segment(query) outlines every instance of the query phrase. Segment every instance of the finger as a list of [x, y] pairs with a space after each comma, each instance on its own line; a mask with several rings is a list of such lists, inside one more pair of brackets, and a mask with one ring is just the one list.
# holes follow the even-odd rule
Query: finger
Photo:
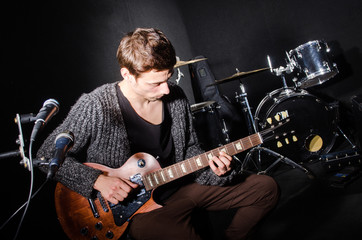
[[231, 165], [231, 161], [225, 157], [221, 156], [220, 155], [219, 159], [224, 165], [223, 169], [228, 170], [229, 170]]
[[213, 160], [210, 160], [209, 163], [209, 165], [212, 170], [216, 175], [220, 176], [221, 174], [220, 170], [218, 168], [215, 164]]
[[222, 170], [226, 170], [226, 166], [224, 162], [219, 158], [215, 156], [212, 158], [212, 160], [216, 165], [218, 169], [222, 171]]
[[134, 183], [131, 181], [127, 179], [123, 179], [127, 184], [133, 188], [137, 188], [139, 185], [135, 183]]
[[224, 162], [219, 159], [220, 158], [214, 157], [212, 160], [216, 168], [216, 170], [214, 172], [219, 176], [223, 175], [224, 174], [228, 171], [227, 168], [227, 167], [224, 163]]
[[225, 153], [221, 152], [222, 154], [221, 153], [219, 157], [220, 161], [221, 161], [225, 164], [226, 168], [226, 169], [230, 169], [232, 158], [231, 156], [230, 156]]
[[106, 200], [114, 204], [118, 204], [119, 200], [112, 196], [104, 199], [106, 199]]
[[219, 157], [220, 156], [226, 157], [230, 162], [232, 160], [232, 156], [228, 155], [226, 152], [222, 151], [220, 151], [219, 153]]
[[133, 189], [128, 183], [124, 181], [120, 181], [119, 186], [119, 188], [122, 192], [123, 191], [127, 193], [131, 192], [132, 188]]

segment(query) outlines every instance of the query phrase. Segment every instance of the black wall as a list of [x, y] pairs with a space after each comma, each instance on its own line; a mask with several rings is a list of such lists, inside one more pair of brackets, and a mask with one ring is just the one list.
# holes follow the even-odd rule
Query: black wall
[[[273, 67], [285, 66], [285, 52], [295, 48], [311, 40], [323, 40], [330, 44], [333, 60], [337, 65], [340, 72], [337, 76], [321, 86], [316, 87], [313, 89], [347, 103], [351, 95], [362, 92], [361, 73], [360, 67], [362, 62], [361, 53], [362, 32], [360, 26], [362, 21], [361, 16], [362, 4], [358, 1], [315, 1], [311, 0], [301, 1], [274, 0], [270, 1], [261, 0], [238, 1], [179, 1], [194, 55], [200, 54], [206, 56], [217, 79], [222, 79], [235, 73], [235, 67], [242, 71], [248, 71], [268, 66], [267, 55], [271, 57]], [[252, 102], [255, 107], [266, 93], [282, 86], [281, 79], [267, 72], [243, 80]], [[220, 85], [221, 90], [228, 95], [238, 89], [238, 81]]]
[[[76, 1], [63, 0], [38, 2], [20, 1], [4, 4], [1, 24], [2, 58], [1, 92], [0, 97], [2, 136], [0, 142], [0, 153], [18, 149], [15, 141], [18, 135], [17, 125], [12, 121], [16, 113], [36, 113], [47, 98], [56, 98], [60, 103], [60, 110], [44, 131], [42, 137], [54, 128], [66, 115], [70, 107], [83, 92], [88, 92], [102, 84], [119, 80], [119, 71], [115, 55], [121, 35], [138, 27], [154, 27], [162, 29], [174, 44], [178, 56], [184, 61], [199, 55], [206, 56], [217, 80], [234, 74], [236, 68], [243, 72], [268, 66], [266, 56], [270, 55], [274, 67], [285, 66], [285, 52], [311, 40], [324, 40], [329, 43], [340, 73], [334, 78], [319, 86], [313, 87], [313, 91], [340, 101], [348, 109], [350, 105], [350, 98], [354, 95], [362, 93], [362, 58], [361, 54], [362, 34], [360, 25], [362, 21], [362, 2], [357, 0], [344, 1], [250, 0], [209, 1], [169, 0], [142, 1], [138, 0], [108, 1], [82, 0]], [[58, 236], [61, 240], [63, 235], [57, 222], [53, 202], [53, 184], [47, 184], [44, 190], [32, 201], [19, 238], [32, 237], [47, 239]], [[29, 187], [29, 172], [19, 165], [20, 158], [0, 159], [2, 166], [3, 197], [1, 201], [4, 208], [0, 217], [1, 224], [26, 200]], [[281, 79], [268, 72], [263, 72], [243, 79], [253, 111], [265, 94], [282, 86]], [[234, 101], [235, 92], [240, 92], [237, 81], [219, 85], [220, 91]], [[185, 76], [180, 83], [192, 103], [194, 99], [187, 67], [180, 67]], [[0, 233], [1, 239], [11, 239], [20, 217], [16, 217]], [[45, 180], [44, 175], [35, 171], [35, 189]], [[31, 129], [32, 125], [23, 125], [26, 135]]]

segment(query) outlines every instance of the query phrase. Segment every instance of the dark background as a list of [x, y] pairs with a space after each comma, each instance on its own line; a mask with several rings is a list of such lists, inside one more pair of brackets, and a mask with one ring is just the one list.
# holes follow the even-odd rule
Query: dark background
[[[153, 27], [161, 29], [171, 40], [181, 60], [187, 60], [203, 54], [206, 58], [217, 80], [235, 74], [235, 68], [246, 71], [267, 67], [267, 55], [270, 56], [274, 67], [285, 66], [285, 52], [295, 48], [311, 40], [323, 40], [330, 44], [333, 60], [339, 68], [339, 74], [322, 85], [311, 88], [313, 92], [340, 102], [343, 113], [351, 118], [351, 97], [362, 93], [362, 57], [361, 53], [362, 37], [362, 2], [358, 0], [338, 1], [316, 0], [227, 0], [223, 1], [165, 0], [142, 1], [138, 0], [110, 0], [106, 1], [84, 0], [72, 1], [15, 1], [11, 3], [2, 4], [1, 39], [2, 74], [0, 99], [1, 105], [1, 132], [0, 153], [17, 149], [18, 128], [13, 120], [16, 113], [37, 113], [46, 99], [55, 97], [60, 103], [60, 111], [48, 125], [38, 140], [38, 144], [66, 115], [70, 107], [83, 92], [88, 92], [105, 83], [113, 82], [120, 79], [118, 65], [115, 57], [120, 38], [126, 33], [137, 27]], [[64, 239], [64, 235], [57, 221], [53, 201], [54, 183], [49, 183], [32, 201], [18, 239], [32, 238], [43, 239]], [[0, 215], [1, 225], [26, 200], [29, 191], [30, 173], [19, 164], [20, 158], [1, 159], [2, 173], [0, 177], [2, 184], [2, 210]], [[252, 109], [255, 110], [262, 98], [268, 93], [282, 86], [281, 79], [267, 71], [245, 78], [244, 82]], [[185, 76], [180, 83], [189, 98], [191, 104], [195, 103], [188, 70], [185, 65], [181, 70]], [[235, 92], [239, 92], [238, 82], [233, 81], [218, 86], [221, 93], [227, 96], [234, 102]], [[1, 239], [12, 239], [21, 215], [19, 213], [0, 233]], [[36, 190], [46, 177], [36, 170], [34, 174]], [[23, 125], [25, 137], [28, 140], [32, 125]], [[355, 125], [347, 124], [347, 132], [354, 132]], [[291, 79], [287, 76], [288, 85]]]

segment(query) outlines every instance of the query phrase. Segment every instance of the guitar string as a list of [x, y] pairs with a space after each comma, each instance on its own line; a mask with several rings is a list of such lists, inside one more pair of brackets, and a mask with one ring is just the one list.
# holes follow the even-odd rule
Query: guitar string
[[[273, 131], [288, 122], [288, 118], [285, 122], [280, 122], [276, 125], [272, 125], [272, 127], [238, 140], [215, 149], [209, 151], [199, 155], [197, 159], [201, 160], [201, 165], [199, 169], [197, 166], [199, 164], [195, 164], [195, 157], [190, 158], [178, 163], [145, 175], [144, 179], [148, 178], [152, 182], [152, 177], [156, 180], [156, 184], [151, 183], [150, 185], [153, 186], [153, 185], [160, 186], [173, 180], [177, 179], [186, 175], [192, 172], [186, 172], [186, 174], [183, 174], [181, 169], [179, 169], [181, 165], [188, 161], [192, 171], [192, 165], [195, 165], [197, 170], [206, 167], [208, 162], [208, 154], [212, 154], [212, 156], [217, 156], [220, 151], [224, 149], [226, 150], [228, 154], [234, 155], [262, 143], [261, 136]], [[158, 178], [160, 175], [160, 173], [163, 173], [171, 179], [165, 181], [163, 178]], [[244, 146], [240, 149], [237, 149], [235, 146], [238, 142]], [[234, 150], [233, 152], [227, 151], [231, 146]], [[162, 179], [163, 183], [159, 184], [158, 179]], [[193, 160], [193, 163], [190, 163], [190, 160]], [[175, 179], [174, 174], [178, 176]], [[167, 174], [169, 172], [173, 175]], [[250, 143], [244, 142], [249, 141]], [[174, 168], [174, 170], [171, 169]]]

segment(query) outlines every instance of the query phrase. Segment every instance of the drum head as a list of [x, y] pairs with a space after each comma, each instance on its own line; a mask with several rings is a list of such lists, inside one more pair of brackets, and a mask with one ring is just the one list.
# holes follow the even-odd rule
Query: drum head
[[275, 119], [275, 115], [282, 119], [286, 115], [290, 117], [290, 122], [286, 124], [281, 128], [276, 130], [275, 134], [272, 139], [264, 141], [263, 146], [271, 149], [287, 157], [296, 162], [303, 163], [311, 159], [314, 159], [322, 154], [328, 153], [334, 143], [336, 136], [336, 111], [328, 106], [326, 103], [314, 96], [309, 94], [304, 90], [299, 92], [295, 92], [284, 94], [283, 90], [278, 90], [272, 95], [265, 97], [258, 107], [256, 115], [257, 126], [259, 131], [268, 128], [270, 119]]

